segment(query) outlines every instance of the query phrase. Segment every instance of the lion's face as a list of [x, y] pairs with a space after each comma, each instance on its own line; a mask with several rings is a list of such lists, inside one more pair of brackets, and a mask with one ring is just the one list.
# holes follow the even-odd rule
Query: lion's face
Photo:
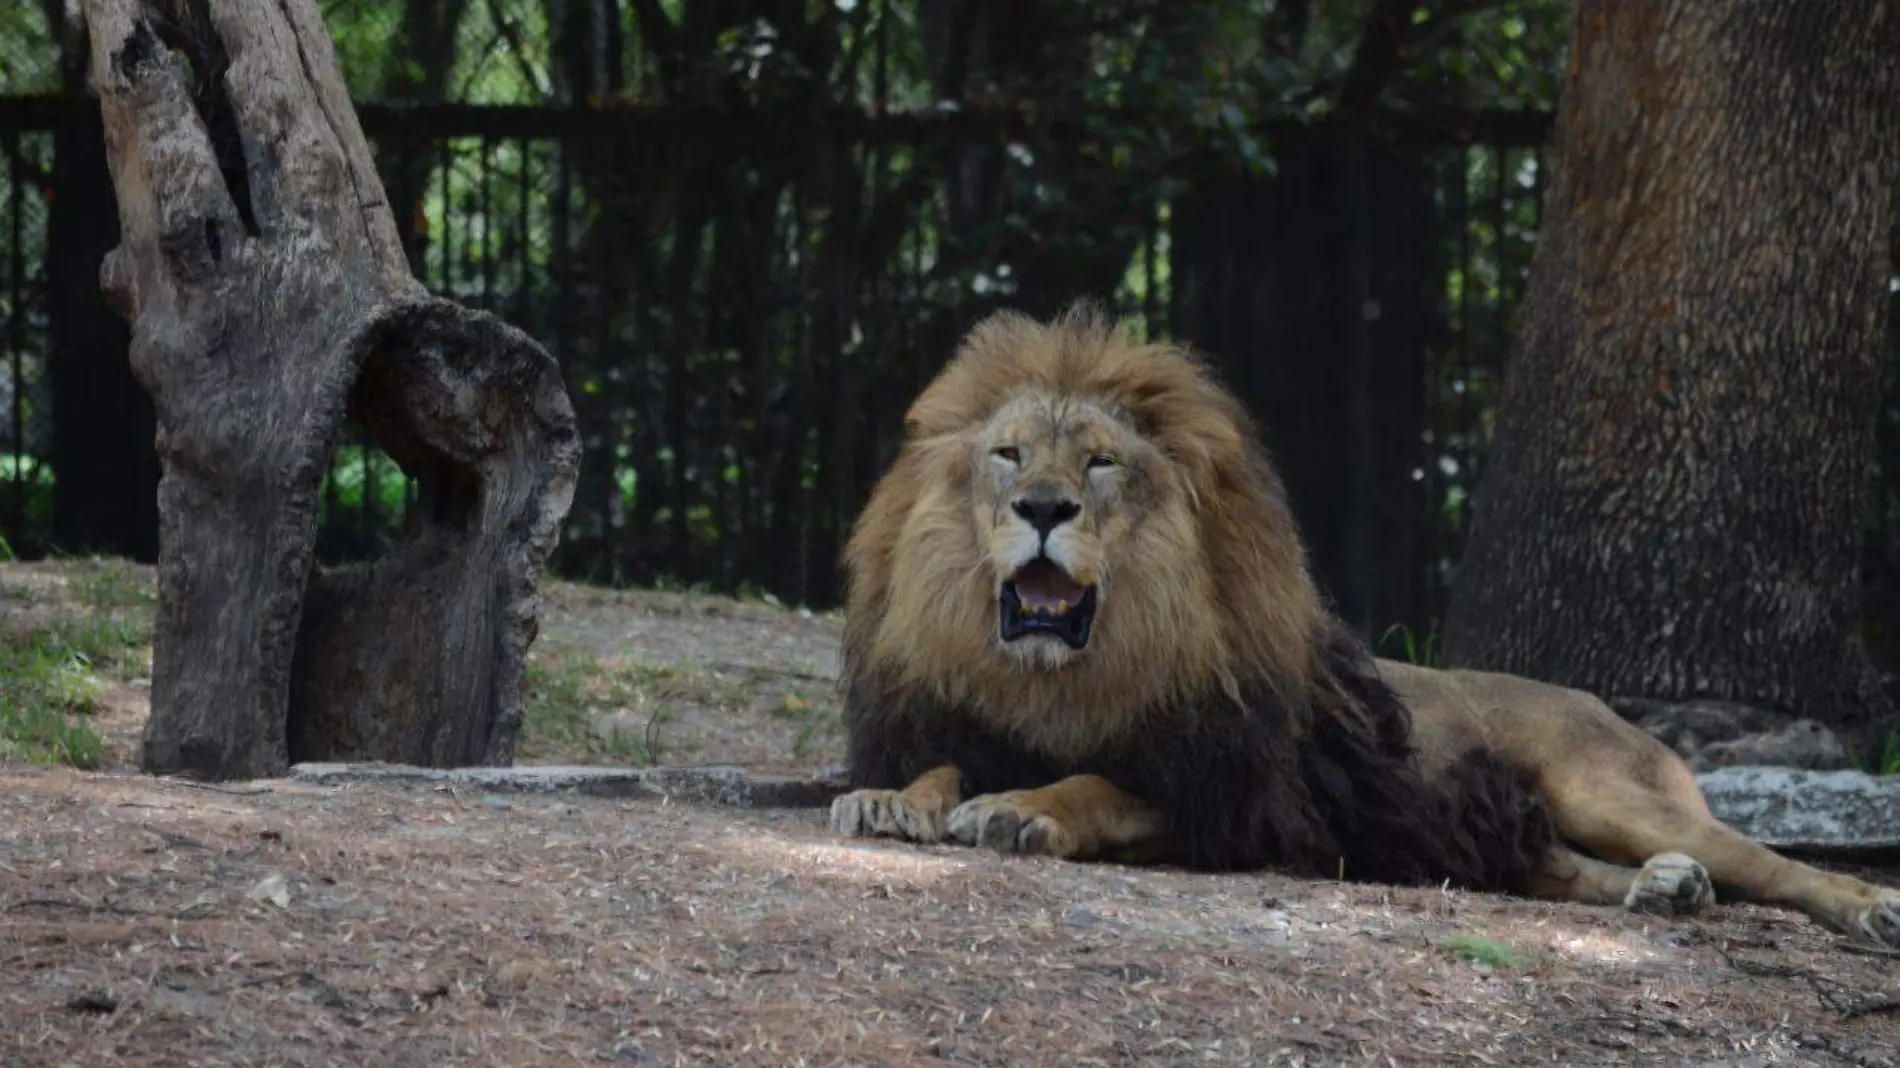
[[1183, 346], [1135, 341], [1095, 315], [1080, 310], [1047, 324], [1001, 312], [974, 327], [950, 362], [906, 411], [906, 444], [870, 497], [847, 546], [849, 597], [844, 648], [847, 673], [887, 686], [919, 688], [1051, 753], [1085, 752], [1108, 732], [1131, 730], [1147, 710], [1254, 677], [1297, 688], [1311, 671], [1308, 652], [1324, 614], [1290, 513], [1263, 454], [1253, 452], [1247, 413]]
[[977, 477], [971, 480], [972, 515], [988, 558], [996, 602], [997, 637], [1004, 650], [1027, 666], [1057, 668], [1087, 652], [1114, 584], [1143, 517], [1156, 507], [1155, 449], [1101, 404], [1087, 399], [1032, 393], [1007, 402], [973, 436]]

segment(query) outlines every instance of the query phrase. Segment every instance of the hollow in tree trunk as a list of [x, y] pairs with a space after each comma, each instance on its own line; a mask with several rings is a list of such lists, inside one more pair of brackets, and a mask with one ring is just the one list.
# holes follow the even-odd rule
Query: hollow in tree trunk
[[1872, 668], [1853, 638], [1861, 607], [1858, 563], [1871, 468], [1887, 306], [1900, 91], [1900, 7], [1866, 0], [1770, 0], [1742, 5], [1680, 0], [1633, 5], [1580, 0], [1554, 137], [1555, 167], [1491, 452], [1443, 635], [1448, 663], [1524, 674], [1635, 704], [1708, 698], [1853, 728], [1886, 709]]
[[[216, 779], [276, 775], [292, 761], [366, 759], [440, 766], [509, 763], [521, 714], [524, 656], [536, 633], [536, 582], [569, 505], [579, 452], [573, 413], [555, 361], [529, 337], [495, 319], [429, 296], [409, 273], [396, 229], [314, 0], [86, 0], [92, 63], [121, 223], [121, 243], [104, 261], [101, 283], [133, 325], [132, 367], [156, 405], [160, 479], [159, 601], [150, 720], [144, 738], [143, 767]], [[344, 420], [353, 418], [420, 486], [420, 503], [404, 544], [378, 562], [327, 572], [313, 561], [320, 488]]]

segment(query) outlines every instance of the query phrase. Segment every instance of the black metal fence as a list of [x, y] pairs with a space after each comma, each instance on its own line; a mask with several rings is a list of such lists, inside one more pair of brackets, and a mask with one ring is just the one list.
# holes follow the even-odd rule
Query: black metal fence
[[[999, 264], [1001, 236], [956, 226], [950, 172], [968, 145], [1008, 142], [1010, 133], [963, 119], [817, 117], [724, 123], [670, 112], [366, 106], [360, 109], [417, 275], [436, 292], [501, 315], [544, 341], [561, 361], [586, 436], [582, 481], [553, 567], [591, 581], [757, 591], [817, 606], [837, 601], [837, 550], [865, 494], [894, 451], [904, 408], [976, 317], [1001, 304], [1049, 305], [1074, 294], [1029, 292]], [[1433, 641], [1483, 456], [1537, 224], [1543, 170], [1534, 136], [1489, 145], [1381, 146], [1313, 131], [1271, 131], [1274, 177], [1215, 171], [1149, 202], [1118, 283], [1103, 295], [1150, 334], [1180, 336], [1209, 350], [1267, 427], [1322, 573], [1343, 612], [1377, 638], [1402, 623], [1416, 643]], [[0, 102], [0, 534], [17, 554], [58, 551], [51, 518], [55, 417], [48, 387], [52, 351], [50, 206], [63, 181], [51, 128], [67, 102]], [[374, 555], [402, 530], [414, 489], [387, 457], [354, 437], [340, 448], [324, 488], [320, 555], [331, 561]], [[1884, 654], [1896, 609], [1891, 476], [1869, 533], [1869, 636]]]
[[12, 552], [15, 543], [28, 550], [43, 543], [51, 524], [53, 470], [51, 466], [52, 412], [48, 366], [50, 335], [47, 269], [49, 205], [53, 192], [54, 158], [51, 130], [22, 126], [0, 130], [0, 278], [0, 416], [0, 555]]
[[[919, 120], [724, 126], [658, 111], [627, 114], [445, 106], [411, 109], [361, 109], [417, 275], [436, 292], [501, 315], [542, 339], [560, 358], [587, 437], [583, 479], [555, 565], [561, 572], [603, 582], [754, 588], [813, 605], [836, 600], [836, 550], [865, 493], [894, 451], [903, 409], [976, 316], [1005, 303], [1061, 301], [1071, 294], [1025, 294], [993, 255], [992, 238], [954, 232], [944, 174], [964, 145], [997, 139], [995, 130]], [[1342, 142], [1288, 129], [1277, 178], [1224, 175], [1153, 201], [1118, 284], [1105, 297], [1152, 335], [1177, 334], [1210, 349], [1262, 414], [1283, 462], [1296, 469], [1295, 498], [1329, 576], [1347, 576], [1343, 597], [1366, 627], [1405, 623], [1424, 635], [1437, 617], [1458, 546], [1535, 224], [1539, 171], [1535, 146], [1445, 147], [1414, 152], [1375, 151], [1355, 187], [1339, 165]], [[17, 220], [4, 239], [7, 414], [0, 426], [9, 483], [0, 522], [17, 549], [50, 548], [50, 408], [42, 386], [47, 359], [45, 205], [55, 186], [46, 133], [16, 128], [0, 134], [16, 162], [0, 198], [0, 218]], [[402, 527], [414, 490], [382, 453], [355, 439], [341, 447], [324, 490], [321, 553], [331, 561], [376, 554]], [[1361, 428], [1358, 478], [1396, 489], [1405, 514], [1376, 514], [1343, 506], [1333, 407], [1358, 395], [1380, 425]], [[1380, 307], [1356, 388], [1335, 377], [1350, 339], [1338, 329], [1375, 296]], [[1352, 232], [1374, 245], [1362, 290], [1326, 277], [1327, 251]], [[1253, 306], [1270, 312], [1248, 331], [1221, 324]], [[1352, 540], [1375, 547], [1376, 561], [1334, 551]], [[1415, 204], [1403, 219], [1379, 214], [1392, 201]]]
[[[850, 129], [691, 128], [665, 112], [616, 117], [445, 107], [408, 112], [364, 109], [380, 170], [400, 212], [413, 270], [435, 291], [503, 316], [544, 341], [561, 360], [585, 433], [582, 482], [554, 566], [597, 581], [761, 589], [791, 600], [824, 604], [835, 596], [837, 547], [869, 485], [895, 450], [902, 410], [974, 316], [1011, 298], [1010, 279], [993, 275], [983, 249], [949, 240], [940, 170], [967, 136], [954, 128], [901, 122]], [[343, 450], [326, 490], [325, 552], [342, 557], [374, 553], [399, 525], [408, 493], [398, 471], [374, 449], [354, 443]], [[1114, 300], [1137, 317], [1157, 309], [1166, 260], [1151, 231]]]

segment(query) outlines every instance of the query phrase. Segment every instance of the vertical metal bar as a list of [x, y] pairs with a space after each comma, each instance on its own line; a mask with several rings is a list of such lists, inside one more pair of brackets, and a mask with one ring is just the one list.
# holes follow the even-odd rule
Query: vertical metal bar
[[1348, 133], [1344, 149], [1342, 189], [1346, 221], [1345, 282], [1344, 408], [1347, 419], [1346, 465], [1345, 565], [1339, 606], [1341, 616], [1364, 636], [1371, 638], [1370, 528], [1373, 474], [1369, 393], [1370, 347], [1367, 311], [1371, 299], [1367, 145], [1363, 134]]
[[[570, 144], [566, 141], [556, 141], [553, 146], [557, 161], [555, 212], [553, 223], [554, 238], [551, 259], [556, 290], [554, 312], [549, 334], [555, 356], [565, 368], [574, 366], [567, 350], [572, 274], [570, 255], [571, 240], [572, 176], [569, 155]], [[575, 384], [570, 380], [568, 386], [571, 392]]]
[[1157, 290], [1157, 247], [1161, 228], [1159, 200], [1149, 202], [1143, 253], [1143, 302], [1144, 334], [1149, 341], [1156, 338], [1159, 313], [1159, 298]]
[[484, 310], [492, 310], [493, 292], [493, 265], [491, 236], [494, 228], [493, 202], [491, 192], [491, 174], [493, 166], [493, 139], [485, 135], [481, 141], [479, 185], [479, 198], [481, 221], [480, 267], [481, 283], [481, 302]]
[[[459, 278], [461, 284], [452, 290], [453, 299], [464, 302], [470, 294], [469, 285], [479, 283], [479, 251], [475, 234], [476, 216], [479, 209], [474, 203], [464, 202], [466, 208], [458, 212], [461, 224], [462, 239], [461, 260], [456, 266], [455, 278]], [[475, 180], [478, 186], [482, 182], [479, 148], [472, 152], [477, 173]], [[450, 217], [445, 212], [445, 228]]]
[[[617, 477], [620, 422], [617, 400], [619, 393], [611, 351], [613, 347], [613, 303], [606, 295], [617, 287], [619, 255], [618, 213], [604, 203], [605, 195], [601, 194], [603, 200], [595, 216], [601, 232], [597, 246], [599, 259], [594, 280], [596, 326], [593, 359], [596, 374], [601, 378], [602, 393], [597, 407], [604, 439], [601, 457], [608, 470], [600, 479], [599, 516], [602, 549], [610, 575], [617, 575], [617, 560], [613, 557], [619, 541], [613, 535], [613, 503], [618, 483]], [[596, 174], [615, 174], [615, 141], [607, 140], [598, 145], [601, 156]]]
[[452, 153], [450, 139], [444, 138], [439, 144], [438, 152], [441, 177], [439, 185], [441, 200], [441, 236], [436, 293], [444, 295], [451, 295], [450, 287], [453, 225], [451, 217], [452, 195], [450, 180], [452, 165]]
[[520, 162], [517, 191], [517, 213], [516, 272], [517, 276], [515, 326], [532, 332], [534, 328], [530, 320], [530, 284], [531, 243], [529, 227], [529, 205], [531, 197], [531, 162], [532, 144], [526, 137], [517, 140]]
[[378, 524], [378, 484], [374, 455], [378, 451], [365, 430], [361, 435], [359, 452], [362, 471], [361, 531], [365, 548], [372, 544]]
[[9, 165], [9, 350], [12, 384], [11, 441], [12, 451], [13, 513], [10, 524], [18, 538], [23, 531], [27, 514], [25, 475], [26, 432], [25, 413], [25, 317], [24, 197], [25, 177], [22, 163], [20, 135], [16, 132], [8, 134], [6, 143]]
[[1507, 232], [1510, 227], [1509, 150], [1501, 147], [1493, 147], [1491, 151], [1493, 166], [1493, 193], [1491, 206], [1498, 277], [1498, 294], [1493, 309], [1493, 345], [1487, 370], [1494, 372], [1501, 365], [1502, 355], [1509, 343], [1509, 323], [1514, 287], [1511, 250]]
[[[1457, 178], [1461, 284], [1459, 309], [1457, 380], [1463, 385], [1463, 392], [1450, 402], [1456, 411], [1456, 426], [1448, 426], [1442, 445], [1458, 464], [1456, 474], [1447, 477], [1447, 490], [1453, 478], [1465, 480], [1470, 456], [1469, 437], [1478, 431], [1469, 423], [1467, 407], [1463, 399], [1472, 393], [1472, 372], [1475, 362], [1472, 351], [1474, 333], [1471, 320], [1474, 282], [1470, 194], [1471, 149], [1459, 149]], [[1457, 534], [1461, 545], [1469, 509], [1469, 499], [1460, 511]]]
[[1424, 470], [1426, 498], [1432, 509], [1432, 530], [1435, 546], [1431, 591], [1434, 619], [1442, 620], [1448, 594], [1445, 566], [1462, 557], [1463, 539], [1462, 509], [1459, 516], [1447, 516], [1445, 506], [1455, 481], [1442, 467], [1443, 458], [1450, 457], [1462, 462], [1457, 440], [1461, 431], [1450, 383], [1467, 377], [1469, 308], [1472, 288], [1468, 188], [1470, 149], [1460, 146], [1449, 151], [1443, 179], [1445, 203], [1443, 224], [1454, 228], [1455, 263], [1460, 283], [1455, 305], [1446, 310], [1455, 323], [1446, 346], [1429, 372], [1427, 423], [1432, 433], [1431, 447], [1426, 451]]

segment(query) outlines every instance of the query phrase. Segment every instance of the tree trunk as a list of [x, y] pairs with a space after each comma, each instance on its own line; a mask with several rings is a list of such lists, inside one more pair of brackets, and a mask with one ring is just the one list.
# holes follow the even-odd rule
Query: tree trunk
[[1875, 674], [1853, 638], [1861, 607], [1858, 559], [1872, 463], [1887, 297], [1900, 64], [1900, 10], [1885, 0], [1775, 0], [1739, 5], [1683, 0], [1636, 5], [1580, 0], [1553, 144], [1558, 153], [1489, 463], [1446, 623], [1444, 648], [1450, 664], [1520, 673], [1635, 703], [1710, 698], [1850, 727], [1885, 709]]
[[[94, 85], [99, 93], [123, 239], [102, 266], [103, 284], [133, 326], [132, 366], [156, 404], [160, 461], [159, 607], [144, 769], [217, 779], [281, 774], [288, 761], [372, 759], [439, 766], [510, 761], [521, 709], [523, 655], [536, 630], [536, 582], [571, 497], [577, 453], [573, 414], [554, 361], [531, 339], [494, 319], [430, 297], [411, 276], [379, 181], [313, 0], [191, 0], [158, 8], [140, 0], [87, 0]], [[417, 525], [405, 545], [383, 560], [326, 574], [313, 565], [319, 487], [345, 417], [352, 417], [422, 486]]]

